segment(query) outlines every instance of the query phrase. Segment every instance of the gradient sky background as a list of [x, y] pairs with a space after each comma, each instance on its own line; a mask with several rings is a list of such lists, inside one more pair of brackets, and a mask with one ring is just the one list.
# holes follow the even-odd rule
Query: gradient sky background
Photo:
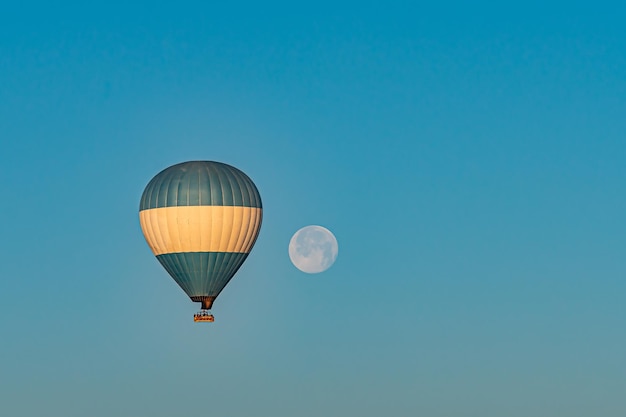
[[[4, 4], [0, 13], [0, 155], [3, 193], [0, 251], [0, 413], [7, 416], [90, 417], [253, 416], [587, 417], [626, 416], [626, 163], [626, 9], [614, 3], [536, 2], [415, 5], [411, 2], [317, 2], [313, 4], [248, 2], [128, 4], [108, 1], [55, 4], [27, 2]], [[140, 231], [137, 206], [145, 184], [161, 169], [184, 160], [220, 160], [242, 169], [256, 182], [264, 202], [264, 223], [253, 253], [214, 305], [215, 324], [193, 324], [196, 309], [152, 255]], [[303, 274], [290, 264], [286, 249], [293, 232], [311, 223], [332, 229], [340, 244], [337, 264], [321, 275]]]

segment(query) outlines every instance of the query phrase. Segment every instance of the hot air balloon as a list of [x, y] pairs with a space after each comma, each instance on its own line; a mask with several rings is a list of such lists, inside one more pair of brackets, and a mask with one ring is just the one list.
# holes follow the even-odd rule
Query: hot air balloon
[[250, 178], [240, 170], [224, 163], [209, 161], [191, 161], [174, 165], [160, 172], [147, 185], [141, 198], [139, 212], [140, 223], [145, 239], [158, 260], [193, 302], [201, 302], [201, 312], [194, 314], [194, 321], [214, 321], [210, 310], [214, 301], [239, 269], [249, 254], [258, 236], [262, 220], [262, 204], [258, 190]]

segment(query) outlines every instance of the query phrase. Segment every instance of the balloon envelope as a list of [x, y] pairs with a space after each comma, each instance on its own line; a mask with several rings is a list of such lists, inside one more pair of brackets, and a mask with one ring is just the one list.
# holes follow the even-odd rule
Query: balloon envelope
[[249, 177], [238, 169], [226, 164], [210, 161], [190, 161], [171, 166], [155, 176], [146, 187], [141, 198], [139, 212], [141, 228], [148, 244], [159, 261], [177, 283], [193, 301], [202, 302], [202, 308], [210, 308], [215, 299], [235, 274], [249, 254], [258, 236], [262, 219], [262, 204], [258, 190]]

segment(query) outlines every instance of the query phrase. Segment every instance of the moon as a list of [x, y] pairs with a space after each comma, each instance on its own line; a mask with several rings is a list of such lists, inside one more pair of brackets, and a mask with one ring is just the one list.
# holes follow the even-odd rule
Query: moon
[[338, 254], [338, 244], [334, 235], [327, 229], [321, 226], [311, 225], [302, 228], [295, 233], [291, 239], [289, 245], [289, 256], [295, 267], [304, 272], [311, 274], [323, 272], [332, 266], [336, 259]]

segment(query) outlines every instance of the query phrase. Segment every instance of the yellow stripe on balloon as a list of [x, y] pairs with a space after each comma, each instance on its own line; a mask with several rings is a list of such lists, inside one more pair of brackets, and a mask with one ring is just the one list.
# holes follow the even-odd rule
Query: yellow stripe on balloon
[[259, 232], [262, 215], [262, 209], [253, 207], [231, 206], [179, 206], [149, 209], [140, 211], [140, 224], [147, 242], [155, 255], [185, 252], [226, 252], [249, 253]]

